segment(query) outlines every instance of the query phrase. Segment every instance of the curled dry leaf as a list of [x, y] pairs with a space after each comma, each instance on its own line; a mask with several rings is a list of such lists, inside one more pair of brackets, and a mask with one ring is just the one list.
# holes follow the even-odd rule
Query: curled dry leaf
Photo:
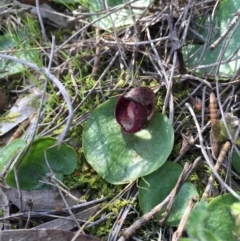
[[155, 111], [156, 97], [154, 93], [150, 88], [144, 87], [139, 87], [133, 89], [127, 93], [119, 97], [115, 109], [115, 117], [120, 126], [124, 129], [123, 130], [129, 133], [134, 133], [140, 131], [144, 126], [147, 120], [150, 120], [153, 115]]

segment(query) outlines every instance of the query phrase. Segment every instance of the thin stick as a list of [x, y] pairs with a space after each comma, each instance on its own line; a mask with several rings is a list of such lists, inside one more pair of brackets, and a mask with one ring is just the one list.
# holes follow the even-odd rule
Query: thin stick
[[[70, 208], [61, 190], [59, 188], [58, 190], [59, 194], [61, 195], [62, 199], [63, 200], [68, 211], [68, 212], [72, 218], [74, 222], [75, 222], [77, 227], [80, 228], [81, 228], [81, 227], [77, 219]], [[56, 182], [55, 184], [58, 186], [59, 186]]]
[[91, 72], [93, 79], [95, 79], [96, 81], [98, 72], [98, 67], [100, 62], [101, 52], [101, 48], [99, 44], [100, 38], [100, 29], [97, 27], [95, 31], [96, 33], [96, 46], [95, 55], [94, 62], [92, 70], [92, 74]]
[[[240, 15], [236, 14], [230, 23], [227, 27], [225, 31], [222, 34], [210, 47], [211, 50], [215, 49], [216, 47], [224, 38], [231, 30], [236, 23], [238, 18], [240, 17], [238, 16]], [[237, 13], [240, 13], [240, 9], [238, 9]]]
[[39, 5], [39, 0], [35, 0], [36, 2], [36, 8], [39, 21], [41, 28], [43, 39], [45, 42], [46, 44], [48, 41], [44, 25], [42, 17], [40, 12]]
[[191, 211], [195, 205], [198, 200], [198, 197], [197, 196], [193, 196], [190, 200], [188, 205], [180, 222], [178, 228], [174, 233], [172, 237], [172, 241], [178, 241], [182, 236], [182, 234], [184, 230], [186, 223], [191, 212]]

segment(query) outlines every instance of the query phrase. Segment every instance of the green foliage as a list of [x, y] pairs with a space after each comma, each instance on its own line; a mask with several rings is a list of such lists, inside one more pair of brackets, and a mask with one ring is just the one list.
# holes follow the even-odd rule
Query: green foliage
[[194, 209], [190, 215], [186, 225], [188, 233], [190, 237], [190, 239], [188, 240], [195, 241], [209, 241], [209, 240], [213, 241], [217, 241], [215, 237], [211, 235], [211, 239], [208, 239], [210, 234], [208, 230], [206, 229], [204, 224], [209, 215], [208, 211], [207, 210], [207, 203], [206, 203], [201, 202], [197, 204]]
[[236, 151], [233, 151], [232, 156], [232, 164], [235, 170], [239, 173], [240, 173], [240, 157]]
[[[143, 212], [144, 213], [148, 212], [154, 207], [158, 204], [165, 199], [165, 197], [169, 194], [176, 184], [177, 181], [182, 171], [182, 167], [179, 164], [172, 162], [167, 161], [163, 166], [156, 171], [142, 178], [139, 184], [139, 201], [140, 207]], [[159, 220], [161, 218], [161, 214], [159, 214], [158, 216]]]
[[184, 183], [176, 197], [174, 201], [170, 215], [167, 221], [167, 225], [172, 226], [178, 226], [186, 209], [187, 208], [190, 201], [193, 196], [198, 197], [199, 197], [199, 195], [195, 187], [192, 183], [188, 182], [187, 182], [185, 183]]
[[92, 200], [103, 197], [107, 197], [111, 198], [115, 197], [116, 193], [121, 192], [123, 186], [119, 185], [120, 186], [113, 185], [107, 182], [98, 175], [86, 162], [84, 158], [81, 158], [80, 162], [77, 166], [73, 174], [65, 177], [64, 182], [67, 186], [71, 187], [72, 186], [76, 186], [76, 185], [81, 188], [82, 192], [85, 193], [84, 198], [88, 200]]
[[[95, 225], [95, 226], [92, 227], [94, 228], [91, 228], [91, 234], [95, 236], [100, 238], [102, 237], [106, 237], [110, 232], [112, 228], [113, 221], [113, 217], [111, 216], [110, 215], [104, 223], [104, 225], [99, 226], [99, 227]], [[104, 239], [102, 240], [107, 240], [105, 239]]]
[[25, 27], [26, 25], [27, 27], [27, 31], [32, 35], [27, 37], [29, 38], [31, 44], [34, 44], [34, 41], [37, 39], [42, 40], [41, 35], [39, 35], [40, 30], [39, 25], [39, 21], [35, 18], [33, 18], [28, 15], [24, 15], [21, 19]]
[[15, 156], [17, 152], [24, 148], [26, 145], [25, 141], [24, 141], [21, 139], [16, 139], [9, 144], [5, 146], [1, 149], [0, 162], [0, 172], [1, 172], [11, 159]]
[[[149, 212], [153, 208], [160, 203], [167, 197], [174, 187], [182, 171], [182, 167], [178, 164], [173, 162], [166, 162], [163, 166], [156, 171], [143, 178], [142, 179], [139, 184], [140, 187], [139, 192], [139, 202], [141, 210], [145, 213]], [[192, 196], [198, 196], [198, 193], [195, 187], [190, 183], [185, 183], [180, 190], [174, 201], [174, 203], [169, 217], [166, 223], [170, 226], [176, 226], [178, 225], [187, 206]], [[158, 220], [162, 218], [162, 215], [165, 209], [157, 215], [156, 218]]]
[[[216, 48], [212, 50], [210, 49], [210, 45], [214, 43], [214, 42], [227, 28], [229, 21], [237, 11], [240, 7], [240, 0], [222, 0], [218, 5], [215, 13], [213, 19], [208, 15], [207, 19], [198, 18], [192, 21], [192, 27], [199, 35], [203, 36], [204, 40], [210, 35], [210, 43], [205, 46], [202, 44], [190, 44], [184, 47], [183, 50], [184, 57], [187, 61], [186, 62], [187, 67], [192, 68], [198, 66], [197, 73], [204, 75], [207, 73], [212, 76], [216, 73], [217, 69], [217, 64], [221, 49], [223, 47], [224, 41], [223, 39]], [[225, 61], [231, 57], [239, 43], [240, 31], [235, 31], [234, 34], [232, 29], [225, 38], [227, 41], [233, 33], [233, 35], [227, 47], [224, 52], [223, 59], [221, 60]], [[239, 67], [240, 62], [239, 58], [235, 59], [236, 60], [227, 61], [227, 63], [221, 64], [219, 70], [219, 74], [224, 78], [230, 78], [236, 72]], [[214, 67], [210, 66], [215, 63]], [[212, 26], [211, 31], [209, 26]], [[203, 27], [199, 27], [201, 24]], [[204, 49], [206, 46], [206, 50]], [[234, 56], [237, 57], [238, 55]]]
[[236, 231], [235, 229], [234, 234], [238, 239], [239, 241], [240, 235], [240, 217], [239, 219], [240, 215], [240, 203], [238, 202], [234, 203], [231, 206], [231, 212], [235, 220]]
[[[137, 8], [148, 7], [151, 2], [151, 0], [138, 0], [131, 4], [131, 6], [132, 12], [127, 8], [122, 8], [118, 11], [116, 11], [109, 16], [103, 18], [95, 23], [95, 25], [103, 29], [107, 30], [111, 28], [113, 28], [113, 22], [115, 27], [119, 27], [127, 25], [133, 24], [135, 20], [133, 19], [138, 19], [142, 13], [142, 10]], [[91, 18], [92, 21], [94, 21], [101, 17], [105, 15], [105, 14], [94, 15], [98, 12], [104, 9], [103, 1], [94, 0], [90, 2], [89, 3], [89, 11], [90, 13], [94, 13]], [[125, 1], [121, 0], [107, 0], [108, 7], [116, 7], [126, 3]], [[133, 18], [132, 13], [133, 12], [134, 16]]]
[[231, 207], [234, 207], [233, 204], [237, 202], [237, 199], [230, 194], [225, 194], [218, 197], [212, 200], [209, 204], [201, 202], [196, 205], [189, 218], [186, 227], [191, 241], [227, 241], [225, 240], [232, 241], [236, 241], [236, 235], [238, 234], [238, 230], [236, 227], [236, 221], [232, 213]]
[[86, 160], [90, 163], [100, 176], [109, 182], [115, 184], [121, 184], [131, 182], [135, 180], [139, 177], [144, 176], [154, 171], [164, 164], [172, 150], [173, 144], [174, 134], [172, 126], [167, 117], [159, 113], [155, 114], [151, 120], [147, 123], [146, 128], [134, 134], [128, 134], [123, 132], [120, 126], [116, 121], [114, 115], [114, 110], [116, 102], [116, 97], [100, 105], [93, 111], [84, 127], [83, 138], [83, 147]]
[[120, 209], [128, 204], [132, 204], [134, 203], [130, 200], [121, 200], [119, 199], [117, 200], [113, 203], [109, 205], [108, 209], [112, 212], [115, 212], [113, 213], [117, 216], [119, 213]]
[[[56, 146], [56, 139], [48, 137], [42, 137], [34, 141], [30, 149], [24, 157], [22, 161], [18, 165], [17, 161], [13, 164], [11, 169], [6, 176], [5, 181], [9, 186], [16, 188], [16, 184], [15, 179], [14, 172], [13, 168], [16, 167], [20, 189], [27, 190], [46, 188], [46, 184], [39, 182], [45, 178], [48, 179], [51, 175], [51, 171], [61, 182], [63, 179], [63, 175], [68, 175], [72, 173], [75, 169], [77, 162], [77, 156], [75, 151], [70, 147], [63, 143], [60, 147]], [[48, 163], [51, 169], [49, 171]]]
[[[39, 57], [38, 52], [35, 50], [31, 50], [30, 47], [30, 37], [31, 35], [28, 29], [22, 28], [15, 32], [13, 31], [10, 33], [3, 35], [0, 36], [0, 50], [6, 52], [10, 51], [9, 52], [9, 54], [13, 48], [14, 50], [13, 55], [18, 58], [24, 60], [31, 62], [38, 63]], [[0, 78], [3, 78], [10, 75], [23, 72], [26, 68], [22, 65], [8, 60], [1, 60], [0, 65]]]

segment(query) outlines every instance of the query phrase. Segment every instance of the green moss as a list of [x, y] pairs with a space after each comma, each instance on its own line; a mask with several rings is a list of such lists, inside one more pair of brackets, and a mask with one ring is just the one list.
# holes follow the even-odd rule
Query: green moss
[[102, 223], [98, 226], [93, 226], [95, 227], [91, 228], [90, 233], [92, 235], [100, 238], [105, 241], [106, 239], [107, 241], [107, 236], [110, 234], [114, 220], [112, 216], [109, 216], [104, 223]]
[[131, 205], [135, 205], [134, 204], [131, 200], [121, 200], [119, 199], [117, 200], [113, 203], [109, 205], [108, 209], [109, 211], [114, 213], [117, 216], [118, 215], [120, 210], [121, 210], [121, 208], [129, 204]]

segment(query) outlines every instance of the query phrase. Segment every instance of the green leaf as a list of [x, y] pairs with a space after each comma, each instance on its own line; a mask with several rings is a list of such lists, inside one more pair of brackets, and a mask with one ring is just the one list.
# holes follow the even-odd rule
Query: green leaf
[[231, 213], [231, 205], [239, 200], [237, 200], [237, 199], [230, 194], [226, 194], [218, 197], [211, 201], [207, 208], [207, 209], [210, 214], [208, 218], [205, 223], [205, 227], [213, 234], [216, 236], [218, 241], [236, 241], [236, 237], [234, 236], [235, 228], [235, 221], [233, 216]]
[[239, 241], [240, 235], [240, 203], [238, 202], [235, 203], [234, 202], [231, 206], [231, 212], [235, 220], [236, 231], [234, 232], [238, 238]]
[[236, 235], [238, 232], [234, 217], [231, 212], [232, 204], [239, 202], [237, 199], [230, 194], [224, 194], [212, 200], [208, 206], [204, 203], [201, 202], [197, 204], [192, 212], [189, 217], [186, 227], [191, 240], [202, 241], [235, 241], [237, 240]]
[[236, 151], [233, 151], [232, 156], [232, 164], [235, 170], [239, 173], [240, 173], [240, 158]]
[[120, 126], [116, 121], [114, 115], [114, 110], [116, 103], [116, 98], [109, 100], [102, 104], [92, 112], [84, 127], [83, 136], [83, 147], [86, 160], [90, 163], [100, 176], [101, 176], [109, 182], [115, 184], [121, 184], [131, 182], [154, 171], [164, 164], [170, 154], [173, 147], [174, 136], [174, 132], [171, 124], [167, 117], [158, 113], [153, 116], [151, 120], [147, 123], [146, 128], [134, 134], [128, 134], [123, 132]]
[[[172, 162], [167, 161], [163, 166], [156, 171], [145, 177], [141, 179], [140, 183], [139, 184], [139, 202], [141, 210], [145, 213], [149, 212], [151, 209], [163, 201], [169, 194], [172, 190], [176, 184], [179, 177], [182, 171], [182, 168], [179, 164]], [[157, 216], [158, 219], [160, 219], [162, 213]]]
[[[38, 58], [38, 52], [34, 50], [28, 50], [26, 49], [30, 47], [29, 35], [29, 31], [28, 30], [20, 29], [17, 33], [13, 34], [7, 34], [0, 36], [0, 51], [6, 52], [11, 51], [14, 49], [15, 53], [14, 56], [22, 60], [24, 60], [30, 62], [35, 62]], [[22, 72], [25, 70], [25, 66], [21, 64], [8, 60], [1, 59], [0, 64], [0, 78], [3, 78], [7, 76]]]
[[4, 167], [17, 153], [17, 152], [25, 146], [26, 146], [26, 142], [21, 139], [16, 139], [9, 144], [3, 147], [0, 152], [1, 152], [0, 159], [0, 173], [4, 168]]
[[[103, 29], [107, 30], [111, 28], [113, 28], [113, 22], [115, 27], [118, 27], [133, 24], [136, 22], [141, 15], [143, 11], [143, 10], [139, 8], [146, 8], [153, 1], [151, 0], [138, 0], [133, 3], [129, 4], [131, 6], [127, 7], [121, 7], [118, 11], [112, 12], [111, 17], [109, 16], [105, 17], [95, 23], [95, 25]], [[94, 21], [103, 16], [107, 14], [106, 10], [105, 13], [96, 15], [97, 11], [102, 11], [105, 9], [103, 3], [103, 1], [96, 0], [92, 0], [89, 5], [89, 11], [90, 13], [94, 13], [94, 15], [92, 15], [91, 20]], [[105, 1], [107, 2], [109, 8], [114, 7], [118, 7], [122, 4], [126, 4], [126, 0], [109, 0]]]
[[[18, 178], [19, 184], [21, 189], [26, 190], [39, 189], [44, 188], [47, 186], [39, 181], [44, 178], [48, 178], [50, 171], [47, 165], [46, 158], [51, 169], [58, 179], [61, 181], [63, 180], [63, 175], [69, 175], [75, 170], [77, 162], [77, 155], [73, 148], [70, 147], [63, 143], [60, 147], [54, 146], [56, 143], [56, 139], [48, 137], [42, 137], [34, 141], [29, 151], [21, 162], [17, 168]], [[16, 188], [16, 186], [13, 168], [12, 168], [5, 178], [6, 183], [10, 186]]]
[[[139, 192], [139, 202], [141, 210], [145, 213], [149, 212], [153, 208], [164, 200], [170, 193], [175, 186], [180, 175], [182, 171], [182, 167], [178, 164], [173, 162], [166, 162], [163, 166], [156, 171], [143, 178], [142, 179], [139, 184], [140, 187]], [[170, 226], [176, 226], [178, 225], [189, 202], [192, 196], [198, 196], [198, 193], [195, 187], [190, 183], [185, 183], [180, 190], [174, 201], [174, 203], [169, 217], [166, 223]], [[165, 209], [157, 215], [155, 219], [161, 219], [162, 215]]]
[[216, 237], [207, 230], [205, 226], [205, 223], [210, 214], [207, 209], [207, 203], [205, 202], [200, 202], [198, 203], [197, 203], [194, 209], [191, 213], [189, 217], [186, 225], [187, 231], [191, 241], [217, 241]]
[[170, 226], [178, 226], [187, 207], [192, 197], [195, 196], [199, 197], [199, 195], [194, 185], [191, 183], [185, 182], [187, 183], [184, 183], [176, 197], [174, 201], [170, 215], [166, 223]]
[[[208, 39], [208, 34], [210, 34], [210, 41], [207, 45], [205, 51], [204, 49], [205, 47], [201, 44], [189, 44], [183, 48], [183, 53], [186, 60], [186, 65], [189, 69], [197, 65], [197, 71], [195, 71], [201, 75], [208, 74], [212, 76], [216, 73], [217, 67], [209, 67], [210, 64], [215, 64], [218, 60], [219, 56], [224, 40], [213, 50], [210, 49], [210, 47], [219, 36], [224, 33], [230, 20], [234, 17], [234, 15], [240, 7], [240, 0], [222, 0], [218, 5], [212, 21], [210, 19], [210, 14], [204, 21], [200, 18], [196, 20], [192, 21], [193, 25], [192, 28], [196, 30], [204, 39]], [[222, 78], [228, 78], [232, 76], [240, 66], [239, 52], [238, 54], [235, 54], [235, 60], [228, 61], [228, 63], [222, 64], [220, 66], [219, 73]], [[228, 59], [234, 52], [239, 45], [240, 32], [238, 28], [232, 37], [229, 44], [226, 49], [222, 60], [224, 61]], [[213, 26], [209, 33], [205, 30], [211, 26]], [[230, 31], [225, 39], [229, 38], [232, 32]], [[199, 29], [200, 22], [205, 28]]]

